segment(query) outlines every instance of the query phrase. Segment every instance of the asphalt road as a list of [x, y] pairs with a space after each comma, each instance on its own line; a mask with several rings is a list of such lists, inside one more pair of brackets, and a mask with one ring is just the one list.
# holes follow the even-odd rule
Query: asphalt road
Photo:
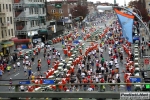
[[[21, 69], [15, 72], [14, 74], [13, 69], [13, 67], [10, 72], [12, 73], [10, 74], [9, 76], [7, 72], [5, 72], [2, 78], [2, 80], [9, 80], [10, 78], [15, 79], [27, 79], [27, 78], [24, 74], [23, 68], [22, 65], [22, 60], [21, 63]], [[41, 50], [41, 52], [38, 56], [38, 58], [36, 55], [35, 60], [35, 62], [33, 66], [32, 67], [32, 72], [36, 75], [37, 75], [37, 71], [36, 66], [37, 68], [37, 63], [38, 59], [41, 59], [42, 61], [42, 70], [41, 72], [43, 76], [45, 76], [44, 72], [48, 71], [46, 70], [48, 69], [46, 60], [44, 60], [43, 54], [43, 50]], [[57, 44], [52, 45], [60, 52], [62, 57], [64, 58], [62, 59], [66, 59], [66, 58], [63, 53], [62, 48], [62, 47], [61, 43], [57, 43]], [[110, 25], [110, 22], [111, 24], [113, 20], [112, 20], [113, 18], [110, 19], [106, 21], [108, 22], [104, 23], [101, 23], [95, 27], [98, 28], [98, 26], [103, 27], [106, 25], [104, 24]], [[0, 88], [0, 92], [7, 91], [9, 91], [9, 87], [7, 86], [8, 87], [4, 86], [1, 86]], [[108, 52], [107, 50], [104, 54], [105, 59], [107, 59], [108, 61], [109, 57]], [[120, 62], [119, 66], [120, 64], [120, 72], [125, 69], [124, 64], [123, 66]], [[9, 81], [0, 81], [0, 84], [9, 84]], [[17, 81], [13, 81], [13, 84], [19, 84], [19, 80], [15, 80]], [[85, 45], [86, 47], [90, 45], [90, 42], [85, 42]], [[120, 77], [121, 75], [121, 81], [123, 81], [123, 76], [121, 73]], [[15, 86], [14, 88], [13, 86], [11, 91], [14, 91], [15, 90]], [[81, 29], [79, 32], [80, 34]], [[100, 42], [99, 40], [98, 42]]]

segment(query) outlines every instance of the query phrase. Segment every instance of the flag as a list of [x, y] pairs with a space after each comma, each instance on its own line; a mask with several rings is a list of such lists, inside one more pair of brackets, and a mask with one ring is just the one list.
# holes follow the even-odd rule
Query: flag
[[116, 9], [114, 9], [116, 13], [120, 24], [122, 28], [123, 37], [127, 39], [129, 43], [130, 41], [132, 44], [133, 40], [132, 32], [133, 24], [134, 16], [129, 14], [124, 13]]

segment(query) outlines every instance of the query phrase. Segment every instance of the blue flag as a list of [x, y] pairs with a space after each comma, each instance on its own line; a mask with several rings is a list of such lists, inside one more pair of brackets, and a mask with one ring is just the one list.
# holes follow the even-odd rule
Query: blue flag
[[133, 39], [132, 32], [133, 24], [134, 16], [132, 15], [127, 14], [120, 11], [116, 9], [115, 10], [115, 11], [117, 15], [119, 22], [122, 28], [123, 37], [127, 39], [129, 43], [130, 42], [133, 43]]

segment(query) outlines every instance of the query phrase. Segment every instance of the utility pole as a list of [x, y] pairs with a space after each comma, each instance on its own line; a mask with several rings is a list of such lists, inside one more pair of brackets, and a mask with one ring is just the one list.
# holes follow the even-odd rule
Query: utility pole
[[124, 6], [126, 6], [126, 0], [124, 0]]
[[116, 4], [116, 0], [114, 0], [114, 4]]

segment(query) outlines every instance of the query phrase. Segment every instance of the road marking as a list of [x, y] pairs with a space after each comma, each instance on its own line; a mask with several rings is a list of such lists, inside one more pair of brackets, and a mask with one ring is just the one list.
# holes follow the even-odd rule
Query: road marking
[[13, 75], [16, 76], [20, 74], [20, 73], [15, 74], [17, 75]]

